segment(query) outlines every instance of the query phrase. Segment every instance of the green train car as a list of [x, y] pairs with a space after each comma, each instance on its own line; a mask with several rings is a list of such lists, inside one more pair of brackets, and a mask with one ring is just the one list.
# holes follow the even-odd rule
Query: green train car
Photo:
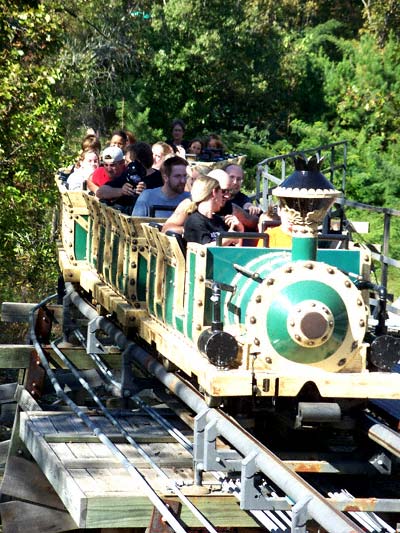
[[336, 403], [339, 407], [370, 398], [399, 399], [400, 374], [380, 371], [371, 361], [371, 332], [369, 326], [369, 295], [371, 256], [367, 248], [350, 244], [345, 248], [318, 247], [318, 229], [326, 213], [339, 194], [320, 172], [297, 170], [274, 191], [292, 222], [292, 250], [251, 247], [211, 247], [188, 242], [185, 248], [176, 236], [161, 233], [157, 219], [130, 217], [104, 205], [84, 191], [69, 192], [59, 183], [61, 210], [59, 264], [65, 281], [79, 285], [91, 303], [98, 306], [116, 322], [124, 332], [152, 348], [169, 368], [175, 367], [188, 376], [204, 393], [209, 403], [215, 405], [227, 398], [253, 398], [272, 403], [281, 398], [313, 402]]

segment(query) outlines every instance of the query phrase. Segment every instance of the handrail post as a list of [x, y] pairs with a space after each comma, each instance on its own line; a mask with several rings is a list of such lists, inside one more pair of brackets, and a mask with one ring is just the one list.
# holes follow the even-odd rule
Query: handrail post
[[391, 215], [385, 211], [384, 216], [384, 224], [383, 247], [382, 269], [381, 278], [381, 285], [387, 289], [388, 269], [388, 263], [385, 261], [389, 254], [389, 243], [390, 233]]

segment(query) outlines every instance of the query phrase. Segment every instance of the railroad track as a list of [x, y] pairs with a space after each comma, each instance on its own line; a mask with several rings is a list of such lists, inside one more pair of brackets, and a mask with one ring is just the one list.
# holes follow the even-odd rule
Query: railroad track
[[[151, 448], [151, 438], [143, 444], [143, 436], [132, 430], [128, 418], [133, 416], [132, 410], [110, 409], [96, 389], [79, 369], [73, 364], [64, 351], [62, 342], [55, 341], [50, 344], [52, 350], [89, 396], [94, 407], [87, 411], [72, 400], [47, 359], [47, 347], [40, 344], [35, 331], [36, 308], [31, 311], [31, 337], [36, 351], [60, 402], [68, 406], [71, 414], [61, 414], [71, 418], [73, 427], [79, 428], [79, 439], [70, 433], [67, 438], [87, 443], [91, 441], [90, 433], [106, 447], [113, 460], [108, 458], [108, 466], [119, 463], [156, 510], [152, 520], [163, 519], [175, 532], [187, 531], [190, 520], [211, 532], [216, 532], [220, 524], [214, 524], [201, 505], [195, 505], [194, 500], [211, 498], [217, 494], [235, 496], [240, 503], [241, 512], [267, 531], [293, 531], [298, 533], [307, 531], [311, 520], [330, 532], [382, 531], [395, 532], [394, 528], [376, 515], [373, 511], [397, 511], [397, 500], [375, 500], [354, 498], [345, 490], [316, 489], [294, 471], [332, 471], [334, 461], [318, 461], [318, 466], [310, 460], [278, 457], [249, 433], [235, 420], [220, 410], [209, 408], [196, 389], [180, 377], [169, 372], [146, 352], [127, 338], [108, 319], [99, 316], [69, 285], [68, 298], [90, 324], [88, 337], [84, 336], [80, 328], [74, 328], [75, 335], [91, 356], [103, 383], [102, 387], [116, 396], [135, 405], [134, 413], [145, 417], [146, 422], [151, 419], [151, 433], [156, 443], [161, 443], [160, 434], [168, 435], [165, 447], [171, 449], [171, 454], [160, 458]], [[98, 329], [107, 334], [122, 353], [123, 364], [120, 375], [113, 372], [99, 353], [104, 349], [96, 339]], [[400, 445], [397, 435], [369, 416], [365, 421], [367, 429], [379, 444], [397, 456]], [[153, 406], [145, 402], [139, 393], [141, 386], [154, 386], [155, 381], [129, 381], [131, 364], [139, 365], [160, 383], [152, 400]], [[169, 466], [178, 447], [182, 449], [182, 464], [188, 465], [188, 456], [192, 464], [192, 479], [179, 479]], [[35, 425], [35, 416], [26, 416], [24, 426], [26, 434], [42, 431]], [[75, 457], [64, 462], [64, 467], [78, 467], [80, 459]], [[47, 444], [60, 438], [47, 434]], [[94, 467], [96, 460], [89, 461], [85, 458], [86, 463]], [[178, 512], [176, 501], [186, 510]], [[185, 422], [184, 428], [172, 412]], [[56, 425], [62, 423], [59, 413]]]

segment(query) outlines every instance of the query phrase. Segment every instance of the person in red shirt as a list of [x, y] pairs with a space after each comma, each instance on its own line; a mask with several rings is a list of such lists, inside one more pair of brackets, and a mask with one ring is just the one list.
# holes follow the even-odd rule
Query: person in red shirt
[[91, 178], [87, 180], [87, 189], [95, 193], [99, 187], [120, 176], [125, 171], [125, 160], [123, 151], [118, 146], [111, 146], [104, 149], [102, 156], [103, 164], [104, 166], [97, 168], [92, 175]]

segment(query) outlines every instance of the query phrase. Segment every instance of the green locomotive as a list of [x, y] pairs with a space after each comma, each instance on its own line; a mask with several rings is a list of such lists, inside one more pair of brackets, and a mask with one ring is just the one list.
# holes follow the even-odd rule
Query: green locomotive
[[[380, 371], [370, 363], [368, 335], [369, 299], [368, 287], [372, 257], [366, 247], [349, 245], [349, 249], [318, 248], [318, 228], [331, 205], [340, 194], [316, 167], [296, 171], [274, 191], [292, 224], [292, 250], [251, 247], [209, 247], [189, 242], [185, 250], [177, 236], [161, 233], [157, 219], [130, 217], [104, 205], [85, 192], [69, 192], [60, 185], [62, 204], [61, 239], [59, 246], [59, 262], [65, 281], [79, 284], [92, 303], [111, 316], [125, 332], [151, 347], [169, 368], [177, 367], [202, 389], [210, 403], [217, 404], [225, 398], [252, 397], [269, 399], [286, 398], [339, 403], [343, 400], [376, 398], [395, 399], [399, 397], [400, 374]], [[307, 398], [306, 391], [311, 389], [313, 393]]]

